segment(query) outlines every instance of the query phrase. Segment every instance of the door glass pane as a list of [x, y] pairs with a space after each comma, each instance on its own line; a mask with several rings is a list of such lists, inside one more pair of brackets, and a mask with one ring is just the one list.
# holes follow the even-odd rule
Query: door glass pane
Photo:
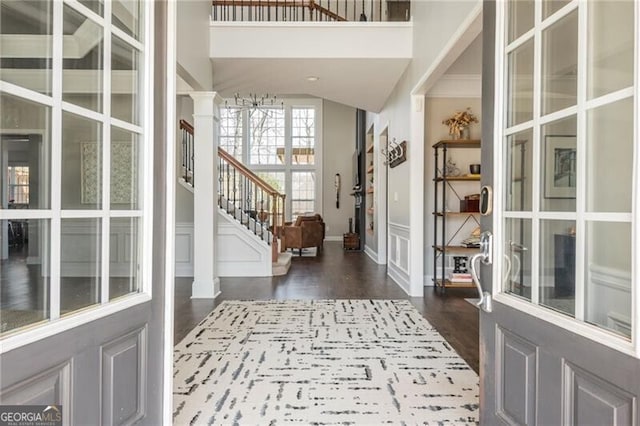
[[50, 207], [50, 167], [51, 149], [50, 142], [51, 108], [3, 93], [0, 96], [0, 128], [5, 129], [0, 136], [0, 163], [3, 169], [0, 175], [0, 194], [2, 194], [1, 207], [11, 209], [46, 209]]
[[103, 50], [103, 29], [97, 24], [71, 8], [65, 5], [63, 31], [64, 35], [72, 37], [75, 43], [63, 43], [63, 100], [98, 112], [102, 112]]
[[587, 45], [587, 70], [588, 98], [594, 98], [633, 85], [634, 55], [634, 2], [630, 0], [619, 0], [617, 1], [593, 1], [588, 3], [589, 9], [589, 27]]
[[506, 210], [511, 211], [530, 211], [532, 208], [532, 172], [533, 132], [532, 128], [527, 130], [507, 137], [506, 156], [507, 160], [505, 169], [507, 190], [505, 191]]
[[577, 68], [578, 14], [576, 10], [552, 25], [542, 33], [542, 105], [543, 115], [575, 105], [577, 98]]
[[566, 5], [570, 3], [570, 0], [545, 0], [543, 3], [543, 19], [545, 19]]
[[139, 190], [141, 183], [140, 175], [141, 173], [139, 149], [139, 135], [116, 127], [112, 127], [111, 136], [111, 168], [110, 197], [111, 209], [135, 210], [139, 208]]
[[25, 219], [21, 220], [0, 220], [0, 334], [8, 332], [49, 318], [49, 294], [50, 290], [49, 249], [50, 228], [48, 220]]
[[110, 300], [127, 294], [134, 293], [139, 291], [140, 274], [139, 237], [139, 218], [111, 218], [110, 227], [110, 267], [109, 296]]
[[508, 4], [508, 15], [509, 19], [508, 38], [509, 43], [515, 40], [528, 31], [533, 28], [534, 20], [534, 1], [528, 0], [510, 0]]
[[505, 244], [504, 250], [503, 291], [526, 299], [531, 301], [531, 230], [531, 220], [527, 219], [517, 219], [507, 218], [504, 222]]
[[[49, 95], [51, 91], [52, 23], [52, 8], [53, 2], [38, 0], [0, 1], [0, 33], [3, 39], [0, 63], [0, 79], [35, 91]], [[26, 45], [19, 42], [27, 37], [32, 38], [37, 37], [37, 43], [30, 43]]]
[[315, 139], [315, 108], [292, 108], [292, 159], [291, 163], [295, 165], [300, 164], [311, 165], [315, 163], [314, 155]]
[[298, 216], [313, 213], [315, 213], [315, 172], [292, 172], [292, 219], [294, 219]]
[[250, 109], [249, 112], [250, 163], [255, 165], [264, 164], [285, 164], [285, 128], [284, 109]]
[[62, 134], [62, 185], [61, 192], [63, 209], [101, 209], [102, 201], [102, 127], [101, 123], [69, 113], [63, 113]]
[[129, 35], [139, 40], [141, 34], [140, 1], [138, 0], [114, 0], [112, 4], [112, 22], [114, 26], [122, 30]]
[[139, 94], [140, 90], [139, 79], [139, 62], [140, 56], [139, 51], [116, 36], [112, 36], [112, 50], [111, 97], [111, 113], [112, 117], [135, 124], [139, 124], [140, 120]]
[[632, 204], [633, 160], [633, 137], [634, 113], [633, 98], [629, 98], [594, 109], [588, 111], [587, 116], [587, 210], [599, 212], [631, 212]]
[[539, 296], [540, 304], [573, 316], [575, 311], [575, 232], [576, 228], [575, 221], [541, 220], [540, 237], [540, 273]]
[[242, 109], [238, 108], [221, 108], [220, 113], [221, 117], [220, 122], [220, 147], [222, 148], [239, 161], [242, 161], [243, 131], [243, 116]]
[[60, 311], [62, 316], [79, 309], [99, 303], [101, 290], [101, 219], [77, 219], [61, 219], [61, 244]]
[[585, 320], [602, 328], [609, 329], [630, 339], [632, 329], [631, 320], [632, 295], [631, 290], [631, 257], [632, 249], [631, 242], [632, 228], [630, 223], [592, 222], [587, 222], [585, 276], [586, 280], [585, 299]]
[[533, 68], [534, 44], [532, 39], [508, 54], [508, 92], [507, 121], [508, 127], [533, 119]]
[[541, 156], [541, 198], [540, 202], [541, 210], [550, 211], [559, 211], [576, 212], [576, 161], [577, 157], [576, 136], [576, 116], [570, 117], [547, 124], [542, 127]]
[[88, 8], [92, 11], [101, 16], [103, 15], [103, 10], [104, 8], [103, 4], [103, 0], [78, 0], [79, 2]]

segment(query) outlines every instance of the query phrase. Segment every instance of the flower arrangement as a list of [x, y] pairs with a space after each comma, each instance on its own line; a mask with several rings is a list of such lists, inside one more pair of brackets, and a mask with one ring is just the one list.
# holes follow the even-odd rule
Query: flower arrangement
[[456, 139], [460, 139], [462, 133], [464, 129], [468, 128], [471, 123], [477, 123], [479, 122], [476, 116], [472, 113], [470, 108], [465, 109], [467, 110], [457, 112], [451, 117], [441, 122], [449, 127], [449, 133]]

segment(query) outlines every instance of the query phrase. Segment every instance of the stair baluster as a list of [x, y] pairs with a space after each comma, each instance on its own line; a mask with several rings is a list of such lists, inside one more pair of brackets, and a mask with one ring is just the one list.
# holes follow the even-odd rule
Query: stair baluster
[[[278, 242], [280, 230], [284, 225], [285, 217], [285, 203], [286, 197], [245, 166], [222, 148], [218, 148], [218, 205], [251, 232], [272, 247], [273, 262], [277, 261], [280, 246]], [[188, 184], [193, 186], [194, 182], [193, 176], [194, 160], [193, 156], [194, 148], [193, 127], [184, 120], [180, 120], [180, 127], [182, 134], [182, 164], [181, 177]], [[221, 8], [217, 14], [233, 13], [233, 9], [229, 11]], [[257, 13], [258, 8], [254, 7], [253, 13]]]

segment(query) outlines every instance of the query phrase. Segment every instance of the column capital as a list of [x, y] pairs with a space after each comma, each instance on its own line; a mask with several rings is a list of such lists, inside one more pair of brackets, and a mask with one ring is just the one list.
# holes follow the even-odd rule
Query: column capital
[[217, 92], [211, 91], [198, 91], [189, 93], [189, 96], [194, 100], [194, 116], [212, 116], [216, 115], [217, 109], [224, 101], [222, 97]]

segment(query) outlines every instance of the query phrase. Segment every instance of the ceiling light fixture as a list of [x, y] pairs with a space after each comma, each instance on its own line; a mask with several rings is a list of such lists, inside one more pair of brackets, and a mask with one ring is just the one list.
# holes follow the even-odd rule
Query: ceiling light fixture
[[306, 77], [307, 81], [311, 82], [315, 82], [319, 80], [320, 78], [316, 76], [310, 76]]
[[[242, 96], [238, 93], [234, 93], [235, 106], [237, 107], [249, 109], [261, 109], [259, 110], [270, 109], [279, 105], [280, 109], [284, 109], [284, 102], [277, 99], [276, 95], [272, 95], [267, 93], [261, 96], [255, 93], [249, 93], [248, 96]], [[226, 108], [230, 107], [228, 101], [225, 101]]]

